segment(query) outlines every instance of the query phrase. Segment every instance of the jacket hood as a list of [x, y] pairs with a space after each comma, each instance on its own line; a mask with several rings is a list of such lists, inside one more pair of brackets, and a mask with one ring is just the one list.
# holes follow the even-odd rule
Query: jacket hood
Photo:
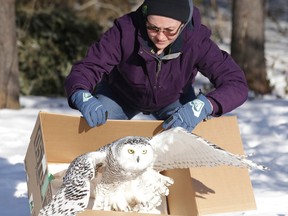
[[[193, 22], [192, 20], [194, 8], [192, 0], [186, 0], [188, 5], [189, 5], [189, 14], [188, 18], [186, 22], [184, 22], [184, 26], [181, 29], [178, 36], [170, 46], [168, 51], [166, 51], [166, 55], [164, 55], [161, 59], [165, 60], [178, 57], [181, 53], [181, 48], [183, 47], [184, 41], [184, 36], [182, 33], [185, 29], [189, 28], [191, 31], [193, 28]], [[145, 26], [145, 22], [147, 14], [145, 13], [145, 9], [143, 12], [143, 7], [145, 7], [145, 0], [144, 3], [135, 11], [138, 15], [138, 23], [140, 26], [140, 37], [144, 42], [145, 46], [150, 47], [150, 49], [152, 49], [154, 45], [153, 44], [148, 37], [146, 28], [144, 28]], [[154, 1], [158, 1], [165, 2], [165, 0], [152, 0]]]

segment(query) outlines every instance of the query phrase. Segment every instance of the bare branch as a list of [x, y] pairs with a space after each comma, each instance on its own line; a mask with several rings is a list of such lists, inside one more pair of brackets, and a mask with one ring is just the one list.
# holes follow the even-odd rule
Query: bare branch
[[120, 9], [111, 4], [103, 3], [99, 2], [99, 0], [91, 0], [87, 2], [80, 6], [75, 10], [80, 11], [81, 11], [85, 10], [90, 7], [92, 6], [96, 6], [96, 8], [102, 8], [111, 10], [117, 14], [117, 16], [121, 16], [123, 13]]

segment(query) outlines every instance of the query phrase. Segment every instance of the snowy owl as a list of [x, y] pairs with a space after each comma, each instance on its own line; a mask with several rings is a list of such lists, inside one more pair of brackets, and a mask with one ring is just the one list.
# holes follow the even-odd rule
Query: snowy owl
[[254, 168], [264, 170], [265, 167], [258, 165], [242, 156], [232, 154], [194, 134], [187, 132], [184, 128], [177, 127], [162, 132], [150, 138], [137, 136], [128, 136], [115, 141], [99, 149], [99, 150], [81, 155], [72, 161], [63, 179], [63, 183], [60, 189], [53, 197], [50, 203], [40, 211], [39, 216], [57, 215], [62, 216], [75, 215], [87, 208], [91, 193], [95, 198], [92, 209], [97, 210], [104, 210], [144, 212], [148, 212], [161, 204], [163, 196], [167, 196], [170, 193], [168, 187], [174, 183], [172, 178], [162, 175], [160, 172], [165, 170], [178, 168], [201, 167], [211, 167], [223, 165], [250, 168]]

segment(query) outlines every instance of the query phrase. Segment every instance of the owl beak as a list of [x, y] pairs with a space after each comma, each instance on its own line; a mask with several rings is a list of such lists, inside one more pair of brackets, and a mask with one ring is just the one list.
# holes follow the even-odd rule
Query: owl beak
[[137, 162], [138, 164], [140, 160], [140, 159], [139, 155], [136, 160]]

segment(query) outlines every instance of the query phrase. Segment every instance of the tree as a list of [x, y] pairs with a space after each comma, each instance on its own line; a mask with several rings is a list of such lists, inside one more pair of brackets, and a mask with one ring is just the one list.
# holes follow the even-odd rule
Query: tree
[[20, 107], [19, 100], [19, 78], [17, 50], [16, 37], [15, 11], [15, 0], [0, 0], [0, 21], [1, 25], [0, 30], [0, 108], [9, 108], [16, 109]]
[[267, 77], [265, 55], [265, 36], [264, 32], [265, 16], [265, 0], [233, 0], [232, 13], [232, 33], [231, 54], [235, 60], [241, 67], [245, 73], [249, 88], [253, 91], [258, 95], [270, 93], [271, 89], [268, 78]]

